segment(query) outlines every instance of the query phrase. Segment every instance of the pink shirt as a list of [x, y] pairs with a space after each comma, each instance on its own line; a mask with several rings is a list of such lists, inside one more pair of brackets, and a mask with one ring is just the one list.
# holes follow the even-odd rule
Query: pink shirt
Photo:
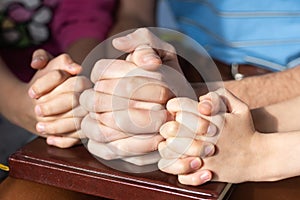
[[12, 0], [0, 5], [0, 21], [2, 25], [0, 39], [0, 54], [2, 58], [14, 73], [23, 81], [29, 81], [35, 71], [31, 69], [30, 64], [32, 54], [35, 49], [42, 48], [48, 51], [54, 56], [59, 54], [65, 52], [67, 47], [74, 42], [82, 38], [94, 38], [100, 41], [104, 40], [112, 24], [115, 4], [115, 0], [54, 0], [32, 1]]

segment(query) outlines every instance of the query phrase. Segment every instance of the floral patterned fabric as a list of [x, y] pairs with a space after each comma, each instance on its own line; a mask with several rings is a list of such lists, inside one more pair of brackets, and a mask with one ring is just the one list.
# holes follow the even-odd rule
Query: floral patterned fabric
[[82, 38], [93, 38], [101, 41], [105, 38], [109, 29], [112, 24], [112, 16], [115, 4], [114, 0], [26, 0], [0, 0], [0, 56], [5, 62], [20, 79], [24, 81], [29, 81], [34, 72], [29, 65], [33, 51], [39, 48], [45, 49], [55, 56], [66, 51], [69, 45]]

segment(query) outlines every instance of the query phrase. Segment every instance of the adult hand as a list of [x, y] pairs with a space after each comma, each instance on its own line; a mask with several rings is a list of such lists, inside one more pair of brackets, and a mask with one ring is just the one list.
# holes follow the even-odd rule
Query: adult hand
[[[145, 29], [141, 29], [122, 38], [115, 39], [112, 44], [118, 49], [130, 53], [125, 60], [101, 60], [97, 62], [92, 71], [91, 79], [95, 84], [94, 90], [85, 91], [80, 98], [80, 103], [91, 113], [82, 121], [82, 130], [90, 140], [88, 146], [90, 152], [102, 158], [111, 159], [122, 158], [129, 162], [140, 163], [146, 162], [135, 162], [140, 159], [134, 159], [130, 156], [143, 156], [148, 153], [157, 150], [158, 143], [163, 139], [158, 133], [159, 128], [168, 118], [167, 112], [163, 108], [167, 100], [174, 96], [169, 86], [170, 83], [166, 83], [167, 76], [160, 71], [162, 63], [167, 63], [180, 70], [174, 50], [171, 45], [164, 43]], [[185, 80], [178, 71], [172, 70], [176, 80], [173, 85], [182, 83], [186, 84]], [[160, 49], [153, 49], [152, 46], [162, 46], [163, 43], [169, 48], [169, 51], [164, 51]]]
[[[200, 185], [210, 180], [226, 182], [237, 183], [249, 180], [249, 172], [253, 169], [255, 165], [253, 157], [253, 142], [255, 142], [255, 136], [257, 133], [254, 128], [250, 112], [247, 106], [228, 91], [222, 92], [219, 90], [200, 97], [200, 102], [198, 106], [198, 114], [199, 118], [205, 119], [216, 124], [219, 133], [215, 139], [211, 140], [216, 146], [217, 150], [213, 156], [208, 156], [202, 157], [202, 162], [199, 158], [199, 149], [203, 149], [203, 142], [201, 142], [194, 140], [193, 141], [188, 149], [188, 156], [176, 160], [170, 165], [161, 169], [169, 173], [178, 174], [178, 179], [180, 183], [190, 185]], [[162, 132], [168, 139], [174, 137], [176, 133], [181, 131], [179, 129], [173, 126], [168, 129], [174, 128], [165, 134], [163, 129]], [[226, 113], [221, 112], [221, 114], [217, 111], [224, 109], [224, 103], [226, 106]], [[212, 118], [207, 118], [209, 109], [213, 114]], [[222, 115], [225, 115], [225, 121], [220, 120], [224, 117]], [[164, 146], [169, 146], [162, 143], [162, 150]], [[213, 100], [212, 100], [211, 96], [217, 97]], [[194, 151], [190, 151], [190, 149], [194, 149]]]

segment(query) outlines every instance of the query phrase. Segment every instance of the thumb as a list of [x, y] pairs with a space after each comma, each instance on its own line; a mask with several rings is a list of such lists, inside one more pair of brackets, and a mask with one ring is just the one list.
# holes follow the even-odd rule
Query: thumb
[[199, 97], [198, 111], [202, 114], [207, 116], [214, 115], [221, 112], [226, 112], [227, 110], [226, 106], [221, 97], [217, 92], [210, 92], [205, 95]]
[[140, 45], [135, 49], [133, 53], [129, 54], [126, 59], [128, 61], [132, 62], [139, 67], [140, 67], [146, 70], [155, 70], [159, 67], [161, 66], [162, 62], [161, 58], [158, 55], [155, 50], [148, 45]]
[[231, 113], [242, 113], [245, 111], [249, 111], [249, 109], [248, 105], [241, 100], [229, 91], [225, 89], [218, 89], [216, 92], [222, 99], [227, 108], [227, 111]]
[[34, 69], [43, 69], [47, 64], [47, 63], [54, 57], [49, 54], [49, 53], [42, 49], [37, 49], [39, 50], [34, 51], [33, 56], [32, 54], [31, 67]]
[[82, 71], [82, 67], [73, 61], [71, 57], [67, 54], [62, 54], [56, 57], [55, 58], [46, 51], [42, 49], [39, 49], [34, 52], [32, 56], [31, 67], [35, 69], [40, 70], [42, 69], [44, 72], [39, 74], [41, 75], [51, 70], [61, 70], [66, 72], [72, 75], [76, 75], [80, 73]]

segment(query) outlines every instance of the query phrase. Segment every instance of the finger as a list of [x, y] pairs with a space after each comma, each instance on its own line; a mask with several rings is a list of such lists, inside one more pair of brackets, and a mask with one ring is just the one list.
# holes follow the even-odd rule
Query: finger
[[150, 152], [157, 151], [158, 147], [158, 144], [164, 139], [158, 134], [150, 134], [146, 135], [138, 135], [119, 140], [114, 141], [110, 143], [108, 143], [109, 147], [114, 153], [123, 157], [132, 156], [134, 156], [146, 154]]
[[174, 159], [183, 158], [187, 156], [180, 154], [182, 153], [178, 153], [174, 151], [169, 148], [168, 147], [165, 141], [163, 141], [159, 143], [158, 148], [159, 153], [162, 158], [169, 159]]
[[45, 117], [37, 117], [39, 122], [45, 122], [54, 121], [58, 119], [69, 118], [82, 118], [88, 114], [87, 110], [86, 110], [81, 106], [78, 105], [77, 107], [73, 108], [73, 109], [61, 114], [54, 115], [50, 115]]
[[127, 60], [132, 62], [138, 66], [144, 69], [149, 70], [154, 70], [158, 69], [161, 66], [162, 62], [156, 51], [148, 45], [141, 45], [137, 47], [130, 56], [126, 57], [128, 58]]
[[[197, 116], [191, 113], [187, 112], [177, 112], [176, 115], [175, 120], [185, 127], [187, 128], [194, 133], [196, 134], [193, 136], [197, 138], [202, 135], [208, 136], [212, 136], [216, 135], [217, 131], [217, 127], [214, 124], [207, 120]], [[177, 131], [181, 131], [180, 129]]]
[[77, 138], [81, 139], [86, 138], [85, 134], [83, 133], [81, 129], [79, 130], [78, 130], [68, 133], [63, 134], [62, 136], [64, 137], [73, 138]]
[[160, 170], [167, 173], [176, 175], [181, 174], [186, 174], [192, 172], [199, 169], [201, 167], [202, 163], [202, 161], [197, 157], [185, 157], [187, 158], [177, 159], [165, 159], [163, 158], [159, 161], [158, 166]]
[[48, 136], [46, 140], [48, 145], [55, 146], [61, 148], [68, 148], [81, 143], [81, 140], [76, 138], [61, 137], [57, 136]]
[[35, 111], [36, 115], [43, 117], [44, 116], [56, 115], [67, 112], [71, 110], [79, 105], [79, 94], [77, 93], [64, 93], [57, 96], [55, 97], [57, 98], [49, 99], [49, 100], [45, 102], [44, 100], [40, 101], [37, 101], [37, 105], [35, 107]]
[[52, 58], [52, 56], [46, 51], [42, 49], [39, 49], [35, 51], [34, 52], [32, 56], [31, 67], [34, 69], [40, 69], [44, 68], [47, 64]]
[[36, 125], [36, 129], [39, 133], [46, 134], [50, 134], [57, 135], [72, 132], [80, 129], [80, 125], [82, 118], [64, 118], [66, 119], [61, 119], [51, 122], [38, 122]]
[[88, 145], [88, 150], [93, 154], [101, 158], [106, 160], [110, 160], [122, 158], [132, 156], [138, 156], [146, 154], [150, 152], [153, 152], [157, 150], [158, 143], [163, 139], [160, 135], [156, 134], [157, 135], [151, 135], [140, 137], [131, 137], [119, 140], [109, 143], [99, 143], [93, 140], [89, 140]]
[[88, 141], [87, 148], [90, 153], [93, 154], [93, 155], [106, 160], [112, 160], [122, 158], [122, 156], [118, 155], [112, 151], [112, 149], [105, 143], [100, 143], [90, 139]]
[[199, 97], [200, 103], [199, 101], [198, 109], [197, 109], [201, 114], [206, 115], [214, 115], [218, 113], [223, 113], [227, 111], [226, 106], [221, 97], [218, 93], [214, 92], [210, 92], [203, 96], [201, 96]]
[[118, 96], [135, 100], [157, 103], [166, 103], [167, 100], [174, 96], [174, 95], [168, 88], [165, 84], [157, 80], [149, 78], [141, 77], [128, 77], [120, 79], [115, 79], [103, 80], [95, 83], [94, 90], [104, 93], [111, 94]]
[[48, 70], [60, 70], [65, 71], [72, 75], [76, 75], [80, 73], [82, 71], [82, 67], [73, 61], [71, 57], [67, 54], [62, 54], [58, 56], [51, 60], [47, 66]]
[[168, 50], [173, 53], [175, 53], [175, 49], [172, 46], [165, 42], [161, 40], [156, 36], [148, 29], [144, 28], [140, 28], [125, 36], [119, 37], [120, 38], [115, 38], [112, 42], [113, 46], [117, 49], [128, 53], [132, 52], [140, 46], [147, 45], [153, 48], [159, 47], [161, 47], [157, 49], [164, 49]]
[[196, 116], [200, 116], [198, 111], [197, 110], [198, 102], [192, 99], [184, 97], [179, 97], [171, 99], [168, 101], [166, 106], [168, 111], [172, 113], [175, 113], [183, 111], [184, 112], [189, 112], [195, 114]]
[[108, 143], [113, 141], [123, 139], [132, 136], [132, 134], [116, 130], [106, 126], [93, 119], [88, 115], [87, 116], [86, 115], [81, 123], [81, 127], [82, 131], [86, 137], [100, 143]]
[[134, 32], [122, 37], [116, 38], [112, 41], [114, 47], [119, 50], [126, 52], [132, 52], [140, 46], [146, 45], [151, 47], [155, 49], [159, 56], [163, 61], [168, 61], [171, 67], [172, 66], [176, 66], [177, 70], [181, 71], [177, 63], [178, 63], [175, 48], [171, 45], [161, 40], [157, 37], [148, 29], [144, 28], [140, 28], [135, 31]]
[[39, 97], [39, 101], [46, 101], [53, 98], [56, 98], [57, 95], [65, 93], [80, 93], [87, 89], [92, 87], [92, 82], [91, 84], [90, 80], [83, 76], [75, 76], [67, 79], [61, 84], [56, 87], [50, 92], [44, 95], [40, 98]]
[[156, 163], [160, 160], [160, 156], [158, 152], [156, 150], [155, 152], [151, 152], [147, 154], [139, 156], [135, 156], [123, 158], [121, 159], [123, 160], [130, 163], [140, 166], [148, 165]]
[[128, 77], [136, 76], [152, 78], [154, 79], [161, 80], [162, 78], [161, 74], [157, 72], [153, 71], [148, 71], [141, 68], [138, 68], [134, 63], [122, 60], [114, 59], [100, 59], [94, 66], [91, 75], [91, 80], [94, 84], [97, 81], [105, 79], [110, 79]]
[[149, 110], [131, 109], [123, 110], [103, 113], [97, 114], [99, 113], [90, 113], [91, 118], [98, 120], [103, 124], [116, 130], [127, 132], [135, 134], [150, 133], [157, 133], [161, 125], [166, 122], [167, 114], [166, 110], [153, 111]]
[[183, 155], [198, 157], [205, 158], [203, 157], [207, 157], [213, 155], [215, 151], [215, 148], [213, 144], [200, 140], [195, 140], [188, 138], [169, 138], [166, 140], [166, 144], [171, 150]]
[[80, 96], [80, 104], [87, 110], [91, 112], [106, 112], [122, 110], [132, 108], [150, 110], [154, 110], [156, 111], [164, 109], [164, 108], [161, 104], [149, 102], [145, 102], [133, 100], [130, 99], [117, 96], [113, 96], [109, 94], [98, 92], [92, 89], [88, 89], [83, 92]]
[[187, 185], [198, 186], [203, 184], [211, 180], [212, 178], [212, 172], [208, 170], [202, 170], [200, 169], [193, 173], [180, 175], [178, 177], [178, 181], [182, 184]]
[[249, 107], [244, 102], [239, 99], [233, 94], [229, 91], [225, 89], [220, 89], [216, 91], [217, 94], [221, 96], [223, 101], [226, 105], [228, 110], [228, 112], [232, 113], [241, 114], [245, 112], [249, 112]]
[[176, 121], [168, 121], [160, 127], [160, 134], [166, 139], [170, 137], [177, 137], [190, 138], [194, 138], [196, 137], [196, 133], [187, 128], [183, 125]]
[[56, 87], [66, 80], [66, 79], [71, 76], [67, 73], [63, 71], [59, 70], [55, 70], [50, 72], [46, 75], [39, 78], [32, 84], [28, 92], [28, 93], [31, 98], [35, 98], [37, 99], [43, 95], [49, 92]]

